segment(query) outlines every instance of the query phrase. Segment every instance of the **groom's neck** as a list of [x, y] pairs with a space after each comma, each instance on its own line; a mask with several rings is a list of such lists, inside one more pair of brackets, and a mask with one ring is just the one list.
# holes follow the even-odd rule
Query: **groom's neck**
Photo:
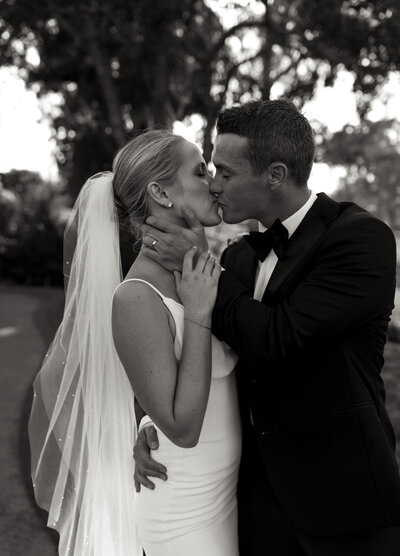
[[274, 199], [275, 202], [270, 205], [264, 216], [263, 214], [259, 220], [265, 227], [270, 227], [278, 217], [282, 222], [287, 219], [298, 211], [308, 200], [312, 192], [305, 186], [290, 192], [290, 194], [284, 194]]

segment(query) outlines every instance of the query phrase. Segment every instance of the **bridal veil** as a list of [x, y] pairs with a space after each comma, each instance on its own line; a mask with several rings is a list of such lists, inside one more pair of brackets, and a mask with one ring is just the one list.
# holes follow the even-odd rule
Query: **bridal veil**
[[49, 513], [48, 526], [57, 530], [60, 536], [59, 555], [66, 556], [140, 556], [142, 552], [136, 540], [133, 469], [133, 450], [135, 435], [134, 397], [129, 381], [116, 353], [112, 337], [111, 313], [113, 292], [122, 279], [119, 243], [119, 227], [114, 202], [112, 182], [113, 173], [103, 172], [92, 177], [85, 183], [76, 202], [68, 222], [64, 238], [64, 271], [66, 283], [66, 295], [63, 319], [34, 383], [34, 399], [29, 426], [32, 460], [32, 476], [37, 503]]

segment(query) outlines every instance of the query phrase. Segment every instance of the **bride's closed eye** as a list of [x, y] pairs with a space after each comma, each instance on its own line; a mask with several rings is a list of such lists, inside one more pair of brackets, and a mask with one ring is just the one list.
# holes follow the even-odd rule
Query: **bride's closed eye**
[[196, 175], [200, 176], [201, 177], [206, 177], [207, 173], [207, 171], [205, 166], [202, 162], [202, 164], [200, 164], [196, 171]]

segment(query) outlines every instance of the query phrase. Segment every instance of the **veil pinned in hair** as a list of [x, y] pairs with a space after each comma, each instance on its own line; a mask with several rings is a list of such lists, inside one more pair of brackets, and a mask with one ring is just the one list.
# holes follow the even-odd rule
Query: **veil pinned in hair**
[[119, 243], [119, 227], [114, 202], [111, 171], [91, 176], [82, 188], [67, 225], [64, 238], [64, 272], [66, 283], [66, 298], [63, 318], [34, 383], [34, 399], [29, 425], [32, 460], [32, 477], [37, 504], [49, 512], [48, 526], [57, 530], [60, 536], [59, 554], [63, 556], [138, 556], [142, 554], [136, 535], [133, 470], [133, 449], [136, 433], [133, 391], [113, 345], [111, 317], [113, 292], [122, 279]]

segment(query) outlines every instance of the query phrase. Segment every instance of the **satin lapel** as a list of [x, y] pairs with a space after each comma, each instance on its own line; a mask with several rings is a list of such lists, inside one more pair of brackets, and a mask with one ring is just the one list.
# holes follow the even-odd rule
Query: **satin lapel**
[[337, 217], [339, 209], [339, 203], [333, 200], [323, 193], [321, 193], [307, 214], [289, 241], [286, 260], [278, 262], [273, 272], [263, 296], [263, 301], [268, 301], [277, 291], [281, 285], [307, 255], [312, 247], [326, 231], [327, 225]]
[[232, 270], [237, 278], [245, 285], [248, 290], [250, 295], [253, 295], [255, 284], [255, 277], [258, 264], [258, 259], [254, 251], [245, 240], [241, 240], [239, 247], [234, 264], [234, 268]]

